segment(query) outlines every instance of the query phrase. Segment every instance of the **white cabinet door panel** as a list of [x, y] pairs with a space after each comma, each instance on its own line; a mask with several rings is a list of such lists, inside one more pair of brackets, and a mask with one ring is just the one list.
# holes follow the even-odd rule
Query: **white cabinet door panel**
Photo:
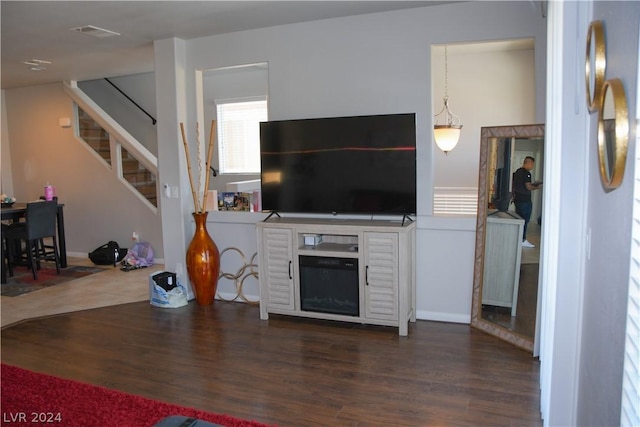
[[292, 231], [287, 229], [265, 229], [263, 242], [264, 246], [264, 260], [266, 263], [265, 270], [267, 274], [265, 287], [268, 307], [273, 308], [286, 309], [295, 310], [295, 305], [293, 275], [294, 274], [292, 238]]
[[380, 233], [368, 232], [364, 234], [365, 246], [365, 317], [373, 319], [383, 319], [398, 320], [398, 236], [394, 233]]

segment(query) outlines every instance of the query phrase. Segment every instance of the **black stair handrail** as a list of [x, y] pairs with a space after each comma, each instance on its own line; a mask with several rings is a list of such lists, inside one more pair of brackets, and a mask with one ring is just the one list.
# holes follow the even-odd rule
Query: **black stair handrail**
[[124, 96], [139, 109], [152, 120], [152, 124], [156, 126], [157, 120], [152, 116], [137, 103], [124, 92], [117, 86], [107, 78], [104, 78], [107, 82], [117, 90]]

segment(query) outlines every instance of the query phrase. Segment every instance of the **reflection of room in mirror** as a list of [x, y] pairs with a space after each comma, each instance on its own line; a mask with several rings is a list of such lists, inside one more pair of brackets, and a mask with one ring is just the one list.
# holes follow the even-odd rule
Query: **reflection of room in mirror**
[[488, 208], [503, 211], [508, 210], [511, 199], [511, 176], [513, 169], [512, 164], [513, 138], [493, 138], [490, 148], [489, 167], [488, 171], [489, 175], [488, 183], [490, 187], [488, 190], [490, 194]]
[[541, 227], [537, 221], [531, 221], [528, 227], [528, 240], [535, 245], [535, 248], [523, 248], [521, 257], [516, 316], [511, 316], [512, 312], [510, 307], [501, 307], [485, 304], [482, 307], [482, 318], [511, 330], [516, 333], [533, 338], [535, 329], [537, 306], [540, 247], [540, 236]]
[[603, 119], [604, 127], [605, 145], [603, 153], [605, 158], [603, 163], [605, 167], [605, 172], [607, 176], [611, 176], [615, 163], [615, 119]]
[[611, 90], [606, 90], [604, 94], [604, 99], [602, 107], [603, 111], [602, 112], [604, 132], [605, 140], [603, 164], [605, 168], [605, 172], [608, 177], [611, 177], [614, 168], [615, 160], [615, 114], [613, 94]]
[[[596, 94], [596, 72], [595, 74], [596, 66], [596, 54], [589, 54], [587, 58], [586, 69], [587, 86], [589, 90], [587, 94]], [[595, 37], [591, 38], [588, 48], [587, 53], [596, 52], [596, 42]], [[598, 84], [602, 84], [599, 81]]]

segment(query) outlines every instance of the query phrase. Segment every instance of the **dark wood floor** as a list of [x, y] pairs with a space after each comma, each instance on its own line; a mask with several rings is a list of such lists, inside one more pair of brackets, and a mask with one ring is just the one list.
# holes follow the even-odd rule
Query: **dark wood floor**
[[465, 325], [420, 321], [410, 326], [408, 337], [399, 337], [396, 329], [273, 316], [269, 321], [260, 321], [258, 308], [242, 304], [216, 301], [212, 307], [200, 307], [193, 303], [179, 309], [160, 309], [143, 302], [73, 313], [28, 321], [1, 330], [2, 362], [40, 372], [103, 386], [150, 398], [281, 426], [542, 426], [539, 416], [539, 362], [530, 354]]

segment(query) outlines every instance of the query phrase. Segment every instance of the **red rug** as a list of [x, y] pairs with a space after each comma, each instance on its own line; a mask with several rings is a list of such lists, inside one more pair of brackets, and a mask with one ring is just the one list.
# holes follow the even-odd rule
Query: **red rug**
[[69, 427], [104, 427], [108, 426], [127, 427], [151, 427], [166, 416], [179, 415], [200, 419], [225, 426], [250, 427], [266, 427], [266, 425], [253, 421], [243, 420], [226, 415], [211, 413], [157, 401], [113, 390], [33, 372], [16, 367], [1, 364], [1, 407], [2, 417], [0, 425], [15, 426], [55, 425]]

